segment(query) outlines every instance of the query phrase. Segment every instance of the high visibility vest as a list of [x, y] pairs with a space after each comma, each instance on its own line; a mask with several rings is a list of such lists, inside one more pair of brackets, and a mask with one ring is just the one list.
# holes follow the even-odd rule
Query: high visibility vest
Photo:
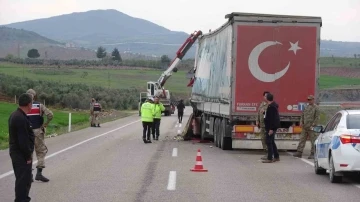
[[146, 102], [142, 104], [141, 109], [141, 120], [144, 122], [153, 122], [154, 115], [155, 113], [154, 108], [154, 104], [147, 102]]
[[41, 127], [42, 126], [44, 122], [44, 118], [41, 115], [40, 107], [40, 103], [36, 101], [34, 101], [31, 109], [27, 114], [32, 125], [33, 130], [34, 129], [37, 129]]

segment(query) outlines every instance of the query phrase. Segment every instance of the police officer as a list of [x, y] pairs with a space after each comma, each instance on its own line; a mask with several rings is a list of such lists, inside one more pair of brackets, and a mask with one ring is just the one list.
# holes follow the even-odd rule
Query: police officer
[[302, 127], [302, 131], [300, 136], [300, 140], [297, 148], [297, 152], [292, 156], [300, 158], [302, 157], [302, 153], [306, 143], [306, 141], [308, 137], [310, 138], [311, 146], [311, 150], [310, 155], [307, 159], [313, 159], [314, 157], [314, 143], [317, 137], [313, 131], [312, 132], [312, 127], [316, 126], [318, 124], [320, 117], [320, 110], [318, 106], [314, 103], [314, 96], [309, 94], [308, 99], [308, 104], [305, 108], [301, 116], [300, 125]]
[[153, 119], [155, 114], [154, 108], [154, 104], [152, 102], [151, 104], [151, 99], [148, 98], [141, 106], [141, 117], [143, 128], [143, 139], [144, 143], [152, 143], [150, 139], [150, 135], [153, 123]]
[[91, 126], [94, 127], [100, 127], [99, 117], [100, 111], [101, 113], [102, 108], [100, 103], [96, 102], [96, 101], [93, 97], [90, 111], [92, 116], [92, 121]]
[[160, 134], [159, 127], [160, 129], [161, 115], [164, 110], [165, 112], [165, 108], [161, 102], [159, 102], [159, 98], [157, 97], [155, 97], [154, 100], [154, 107], [155, 115], [154, 117], [152, 131], [152, 135], [154, 140], [158, 140]]
[[32, 178], [32, 154], [34, 150], [34, 135], [29, 118], [26, 114], [31, 110], [32, 106], [32, 96], [28, 94], [23, 94], [18, 98], [19, 105], [18, 109], [11, 114], [8, 121], [9, 133], [9, 151], [16, 180], [15, 181], [15, 201], [22, 201], [27, 202], [31, 200], [29, 194], [31, 186]]
[[[267, 100], [266, 99], [266, 95], [270, 92], [266, 91], [263, 94], [263, 101], [260, 103], [257, 116], [256, 123], [257, 127], [261, 128], [260, 129], [260, 133], [263, 149], [267, 154], [267, 148], [265, 132], [264, 115], [265, 112], [268, 106]], [[261, 158], [262, 160], [266, 160], [267, 159], [267, 155], [266, 155]]]
[[[45, 158], [46, 154], [48, 151], [47, 147], [45, 144], [45, 138], [46, 128], [50, 122], [53, 118], [53, 113], [47, 108], [44, 105], [37, 101], [35, 101], [37, 96], [36, 97], [36, 92], [32, 89], [28, 89], [26, 93], [30, 94], [33, 96], [33, 100], [32, 109], [27, 114], [32, 125], [32, 128], [35, 135], [35, 151], [37, 158], [38, 162], [36, 167], [37, 169], [37, 173], [35, 177], [35, 181], [36, 180], [44, 182], [48, 182], [50, 180], [49, 179], [43, 176], [42, 173], [42, 169], [45, 168]], [[43, 115], [45, 114], [47, 118], [45, 124], [44, 121]]]

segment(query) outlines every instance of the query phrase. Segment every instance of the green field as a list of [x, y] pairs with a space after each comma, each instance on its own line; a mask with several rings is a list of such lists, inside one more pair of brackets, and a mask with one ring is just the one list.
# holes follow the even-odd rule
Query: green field
[[335, 58], [329, 57], [323, 57], [321, 58], [320, 59], [320, 66], [321, 68], [328, 67], [360, 67], [360, 58], [349, 58], [333, 57]]
[[[135, 87], [142, 90], [146, 90], [146, 81], [156, 81], [164, 70], [139, 70], [117, 69], [85, 69], [63, 68], [52, 67], [50, 68], [39, 68], [7, 63], [0, 63], [0, 73], [21, 77], [25, 77], [38, 80], [58, 81], [64, 83], [83, 83], [91, 85], [121, 89], [127, 89], [131, 87]], [[355, 86], [360, 86], [360, 79], [335, 76], [330, 76], [320, 75], [320, 89]], [[186, 71], [178, 71], [177, 73], [173, 73], [173, 76], [166, 82], [166, 88], [172, 92], [178, 94], [187, 95], [191, 89], [185, 85], [190, 81], [186, 77]], [[360, 61], [360, 59], [346, 58], [335, 58], [336, 65], [333, 65], [332, 58], [321, 58], [321, 67], [340, 66], [348, 66], [356, 61]]]
[[334, 76], [321, 75], [319, 83], [320, 83], [319, 88], [322, 89], [336, 88], [347, 87], [354, 87], [360, 88], [360, 79], [354, 78], [350, 78]]
[[[55, 67], [47, 68], [42, 68], [28, 67], [15, 64], [4, 63], [0, 63], [0, 73], [16, 76], [30, 78], [36, 80], [40, 80], [57, 81], [65, 83], [82, 83], [99, 86], [122, 89], [127, 89], [131, 87], [135, 87], [142, 90], [146, 90], [147, 86], [146, 81], [157, 81], [163, 71], [161, 70], [138, 70], [116, 69], [81, 69], [59, 68]], [[186, 87], [186, 86], [189, 81], [186, 77], [186, 71], [178, 71], [177, 73], [173, 73], [172, 77], [167, 81], [166, 86], [167, 89], [174, 93], [183, 94], [190, 92], [190, 88]]]
[[[0, 120], [0, 149], [8, 148], [8, 119], [10, 115], [17, 107], [17, 105], [9, 103], [0, 102], [0, 115], [1, 113]], [[67, 132], [68, 127], [68, 123], [69, 111], [51, 109], [54, 114], [54, 117], [47, 128], [46, 135], [58, 134], [59, 135]], [[89, 126], [89, 112], [77, 112], [71, 111], [72, 115], [72, 131], [84, 128]], [[123, 111], [125, 112], [120, 112], [115, 115], [117, 116], [110, 117], [110, 116], [101, 120], [101, 122], [104, 122], [124, 117], [134, 113], [133, 111]]]

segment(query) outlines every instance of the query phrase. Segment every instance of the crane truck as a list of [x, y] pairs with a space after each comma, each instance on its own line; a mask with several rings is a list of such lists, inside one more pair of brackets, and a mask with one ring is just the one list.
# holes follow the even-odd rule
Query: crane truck
[[175, 109], [171, 102], [170, 98], [170, 94], [169, 90], [166, 90], [164, 86], [167, 80], [172, 76], [172, 72], [178, 72], [177, 66], [181, 60], [182, 60], [186, 53], [191, 47], [197, 39], [198, 37], [202, 35], [202, 31], [196, 31], [190, 35], [178, 50], [176, 53], [176, 57], [172, 60], [168, 68], [161, 75], [157, 81], [147, 81], [147, 92], [140, 92], [140, 98], [138, 107], [139, 111], [139, 116], [141, 115], [140, 110], [142, 104], [147, 98], [151, 98], [156, 96], [159, 97], [160, 102], [164, 105], [165, 109], [163, 113], [167, 116], [173, 114]]
[[196, 135], [200, 135], [201, 139], [210, 138], [214, 140], [215, 146], [224, 150], [235, 149], [262, 149], [261, 138], [259, 134], [260, 130], [255, 123], [260, 103], [264, 100], [263, 91], [270, 91], [274, 96], [275, 101], [279, 104], [279, 110], [281, 126], [276, 133], [276, 142], [278, 149], [291, 150], [296, 149], [302, 129], [299, 125], [301, 114], [306, 104], [307, 95], [314, 95], [317, 99], [319, 73], [320, 69], [319, 64], [320, 31], [322, 24], [321, 17], [241, 13], [234, 12], [225, 16], [228, 21], [218, 29], [203, 35], [199, 38], [192, 78], [187, 86], [192, 87], [190, 102], [193, 110], [191, 117], [192, 124], [189, 131]]

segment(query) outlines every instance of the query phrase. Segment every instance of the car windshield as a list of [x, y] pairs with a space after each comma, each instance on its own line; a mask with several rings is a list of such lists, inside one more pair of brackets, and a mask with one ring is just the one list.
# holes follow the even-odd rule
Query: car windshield
[[352, 115], [348, 115], [347, 118], [347, 128], [350, 129], [360, 129], [360, 114], [350, 114]]

